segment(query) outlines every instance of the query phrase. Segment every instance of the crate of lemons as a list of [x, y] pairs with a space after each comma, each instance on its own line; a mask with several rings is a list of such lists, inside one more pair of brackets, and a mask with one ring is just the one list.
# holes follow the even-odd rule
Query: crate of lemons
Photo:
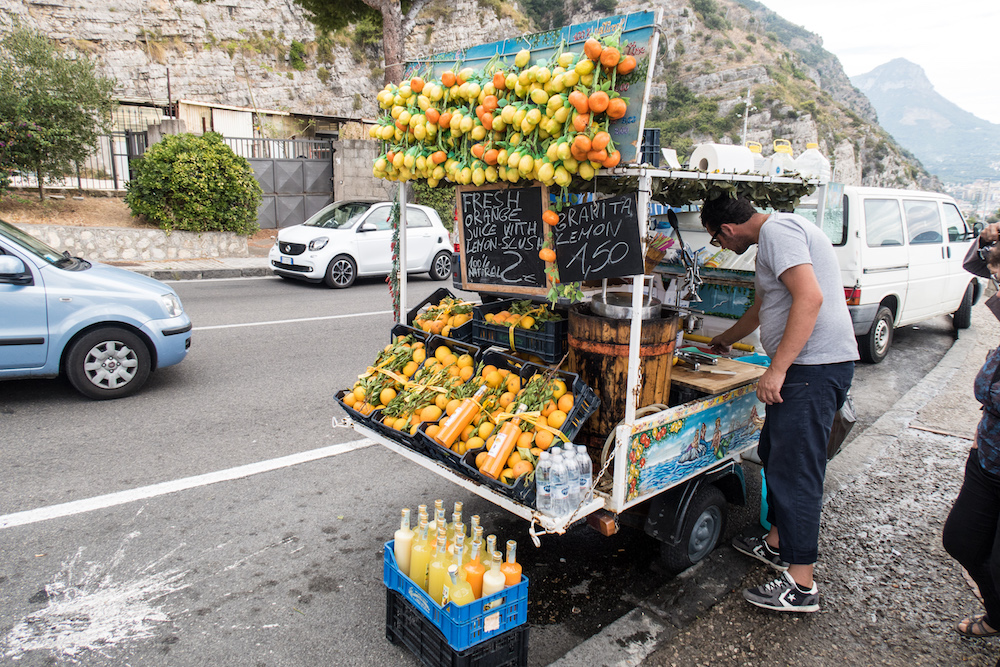
[[436, 304], [431, 306], [416, 316], [412, 325], [430, 334], [439, 334], [447, 337], [452, 335], [453, 330], [458, 329], [473, 319], [473, 303], [452, 297], [445, 297]]
[[[481, 450], [473, 460], [478, 471], [484, 463], [490, 447], [501, 425], [514, 417], [514, 413], [520, 404], [526, 405], [526, 410], [519, 414], [521, 431], [517, 444], [497, 479], [503, 484], [512, 485], [518, 478], [533, 473], [539, 455], [557, 441], [566, 441], [562, 429], [574, 405], [574, 396], [563, 379], [540, 373], [533, 375], [525, 382], [515, 371], [486, 364], [473, 383], [484, 383], [489, 389], [481, 401], [479, 413], [463, 431], [450, 450], [460, 457], [471, 451]], [[445, 416], [438, 424], [427, 426], [426, 435], [432, 439], [462, 402], [452, 400], [445, 408]]]

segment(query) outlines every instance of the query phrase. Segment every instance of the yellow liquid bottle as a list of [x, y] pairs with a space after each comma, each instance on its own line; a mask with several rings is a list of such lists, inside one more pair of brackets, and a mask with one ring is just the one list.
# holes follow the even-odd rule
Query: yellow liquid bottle
[[419, 529], [420, 521], [425, 520], [429, 522], [429, 518], [426, 504], [419, 504], [418, 507], [418, 513], [416, 521], [416, 525]]
[[516, 562], [516, 541], [510, 540], [506, 542], [507, 554], [506, 560], [501, 566], [501, 570], [505, 576], [506, 586], [513, 586], [521, 582], [522, 566]]
[[394, 532], [394, 554], [396, 558], [397, 566], [401, 572], [408, 573], [410, 569], [410, 556], [414, 539], [414, 532], [410, 527], [410, 508], [403, 508], [401, 511], [401, 524], [399, 529]]
[[474, 601], [475, 599], [472, 588], [468, 582], [462, 580], [459, 576], [460, 569], [456, 564], [452, 564], [448, 569], [448, 573], [450, 581], [449, 592], [450, 601], [457, 605], [462, 606]]
[[482, 597], [484, 598], [499, 592], [505, 587], [506, 578], [501, 570], [502, 554], [498, 551], [494, 551], [492, 555], [492, 561], [490, 570], [485, 572], [483, 579]]
[[426, 520], [422, 520], [418, 528], [418, 533], [411, 548], [409, 578], [418, 586], [425, 591], [427, 591], [427, 580], [428, 568], [432, 553], [430, 546], [427, 544], [428, 524]]
[[442, 531], [439, 535], [437, 542], [437, 549], [428, 566], [428, 583], [427, 592], [436, 603], [441, 604], [442, 599], [443, 589], [447, 581], [447, 569], [450, 563], [449, 556], [446, 549], [446, 541]]
[[463, 505], [461, 501], [456, 501], [452, 516], [452, 521], [447, 526], [447, 538], [449, 543], [454, 543], [455, 529], [456, 525], [462, 523], [462, 513]]
[[463, 565], [466, 575], [466, 579], [470, 585], [475, 599], [482, 597], [483, 577], [486, 571], [486, 567], [482, 563], [480, 557], [480, 552], [482, 545], [481, 541], [473, 541], [471, 548], [471, 552], [469, 561]]
[[438, 521], [444, 518], [444, 501], [440, 499], [434, 501], [434, 514], [429, 523], [429, 530], [433, 540], [436, 540], [437, 531], [439, 526]]

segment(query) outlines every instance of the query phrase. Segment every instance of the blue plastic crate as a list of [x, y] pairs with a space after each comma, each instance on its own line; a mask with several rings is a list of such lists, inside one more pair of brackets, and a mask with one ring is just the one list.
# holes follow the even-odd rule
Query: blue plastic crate
[[450, 602], [443, 608], [397, 567], [394, 554], [394, 540], [385, 543], [384, 556], [383, 581], [387, 587], [402, 594], [405, 598], [442, 632], [451, 647], [458, 651], [462, 651], [476, 644], [524, 624], [527, 619], [527, 601], [528, 579], [523, 575], [520, 583], [490, 596], [485, 597], [463, 606], [456, 605]]

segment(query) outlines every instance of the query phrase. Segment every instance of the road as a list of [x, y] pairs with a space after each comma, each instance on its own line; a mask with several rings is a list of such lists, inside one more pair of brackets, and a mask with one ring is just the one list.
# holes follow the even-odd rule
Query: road
[[[391, 308], [385, 284], [369, 279], [344, 292], [265, 278], [173, 283], [196, 325], [191, 353], [183, 364], [156, 372], [138, 396], [111, 402], [85, 402], [62, 381], [15, 381], [0, 386], [0, 655], [21, 665], [40, 665], [72, 659], [88, 665], [202, 665], [417, 664], [414, 658], [386, 642], [381, 548], [397, 526], [398, 508], [443, 498], [448, 506], [461, 499], [468, 514], [479, 513], [488, 532], [519, 541], [519, 554], [530, 579], [530, 665], [548, 665], [640, 603], [646, 603], [673, 580], [657, 566], [658, 544], [637, 530], [605, 538], [583, 527], [531, 548], [523, 522], [332, 422], [342, 415], [332, 400], [389, 339]], [[862, 426], [871, 422], [934, 366], [953, 340], [947, 317], [898, 331], [895, 346], [883, 365], [858, 367], [854, 391]], [[752, 524], [757, 502], [733, 511], [728, 534]], [[412, 304], [442, 285], [420, 277], [409, 283]], [[750, 564], [720, 548], [728, 567], [747, 568]]]

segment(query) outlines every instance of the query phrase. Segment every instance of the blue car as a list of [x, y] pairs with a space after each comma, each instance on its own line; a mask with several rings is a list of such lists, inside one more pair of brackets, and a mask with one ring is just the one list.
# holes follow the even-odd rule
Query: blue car
[[154, 279], [114, 267], [91, 262], [62, 253], [0, 219], [0, 380], [65, 376], [78, 392], [97, 400], [125, 397], [141, 389], [152, 371], [182, 362], [190, 348], [192, 325], [176, 293], [170, 287]]

